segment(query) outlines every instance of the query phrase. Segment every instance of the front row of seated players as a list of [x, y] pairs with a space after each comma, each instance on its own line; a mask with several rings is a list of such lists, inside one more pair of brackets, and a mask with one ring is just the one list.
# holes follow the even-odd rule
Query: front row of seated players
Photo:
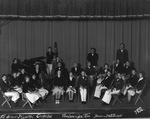
[[8, 75], [7, 77], [4, 73], [4, 75], [2, 75], [2, 80], [0, 84], [1, 85], [1, 89], [5, 96], [7, 97], [11, 97], [11, 99], [14, 103], [15, 106], [18, 106], [19, 99], [22, 98], [20, 97], [24, 98], [24, 94], [26, 96], [29, 101], [33, 104], [33, 106], [37, 104], [37, 100], [39, 102], [44, 101], [44, 100], [48, 94], [49, 93], [48, 90], [46, 90], [44, 85], [43, 85], [41, 81], [43, 79], [41, 78], [37, 79], [35, 74], [34, 73], [31, 77], [27, 75], [23, 78], [25, 79], [20, 79], [20, 75], [22, 77], [21, 73], [18, 70], [17, 74], [16, 72], [13, 72], [13, 76], [12, 77]]
[[88, 79], [86, 75], [85, 71], [81, 71], [81, 76], [78, 77], [77, 87], [76, 85], [76, 78], [74, 77], [72, 72], [69, 73], [69, 77], [66, 81], [65, 77], [62, 74], [60, 70], [59, 71], [58, 69], [57, 74], [53, 80], [54, 80], [54, 87], [52, 91], [54, 96], [55, 96], [55, 103], [58, 104], [60, 103], [61, 95], [63, 95], [65, 92], [65, 90], [68, 95], [70, 103], [71, 102], [73, 102], [74, 96], [76, 95], [74, 95], [76, 92], [76, 86], [78, 89], [79, 90], [82, 103], [86, 103], [87, 95]]

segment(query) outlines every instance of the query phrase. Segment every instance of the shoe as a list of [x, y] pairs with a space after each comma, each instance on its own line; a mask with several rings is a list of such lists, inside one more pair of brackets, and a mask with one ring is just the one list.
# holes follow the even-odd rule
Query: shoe
[[105, 106], [108, 105], [110, 105], [104, 102], [101, 104]]
[[98, 97], [94, 97], [95, 101], [96, 100], [100, 99]]
[[19, 107], [19, 105], [17, 101], [15, 104], [14, 102], [14, 107]]

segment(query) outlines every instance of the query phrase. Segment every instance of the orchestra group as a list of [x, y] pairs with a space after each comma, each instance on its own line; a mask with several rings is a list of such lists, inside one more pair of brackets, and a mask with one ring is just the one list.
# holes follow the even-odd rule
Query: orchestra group
[[67, 69], [62, 59], [58, 57], [58, 55], [53, 52], [51, 47], [48, 48], [46, 55], [46, 69], [44, 70], [39, 62], [35, 62], [32, 70], [28, 71], [19, 63], [19, 59], [15, 58], [11, 66], [11, 74], [3, 74], [1, 77], [0, 88], [4, 95], [11, 98], [12, 104], [17, 107], [20, 99], [24, 100], [25, 96], [30, 102], [34, 106], [47, 101], [47, 96], [53, 95], [55, 104], [59, 104], [63, 95], [71, 102], [75, 102], [75, 98], [78, 97], [84, 105], [86, 104], [88, 97], [92, 97], [95, 99], [100, 99], [105, 104], [111, 104], [112, 94], [121, 94], [128, 97], [128, 102], [130, 103], [132, 102], [132, 98], [136, 93], [140, 93], [145, 82], [144, 73], [142, 72], [137, 73], [136, 69], [131, 63], [128, 59], [128, 52], [125, 48], [125, 45], [121, 42], [120, 47], [117, 51], [116, 56], [116, 61], [114, 61], [112, 65], [105, 63], [103, 67], [98, 66], [98, 62], [99, 58], [95, 48], [91, 48], [87, 56], [87, 66], [83, 69], [79, 63], [75, 62], [70, 70]]

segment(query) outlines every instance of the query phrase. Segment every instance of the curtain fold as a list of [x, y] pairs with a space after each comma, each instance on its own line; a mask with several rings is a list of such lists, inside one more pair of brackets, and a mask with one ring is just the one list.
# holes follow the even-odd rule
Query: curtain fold
[[[124, 42], [128, 51], [129, 55], [129, 60], [134, 62], [136, 67], [138, 71], [145, 71], [146, 77], [150, 77], [150, 45], [150, 19], [137, 19], [135, 20], [87, 20], [81, 21], [83, 20], [70, 20], [72, 21], [67, 20], [59, 21], [61, 20], [55, 21], [25, 20], [13, 20], [1, 27], [0, 38], [0, 74], [9, 73], [13, 58], [18, 58], [22, 61], [28, 59], [42, 56], [46, 56], [46, 52], [48, 47], [50, 46], [54, 48], [54, 42], [57, 42], [58, 46], [59, 55], [65, 63], [69, 71], [75, 61], [80, 63], [84, 69], [86, 65], [86, 57], [89, 52], [91, 47], [95, 47], [99, 56], [99, 60], [98, 62], [99, 66], [103, 66], [105, 63], [112, 64], [112, 61], [116, 59], [116, 52], [121, 42]], [[4, 20], [1, 20], [1, 24], [5, 22]]]

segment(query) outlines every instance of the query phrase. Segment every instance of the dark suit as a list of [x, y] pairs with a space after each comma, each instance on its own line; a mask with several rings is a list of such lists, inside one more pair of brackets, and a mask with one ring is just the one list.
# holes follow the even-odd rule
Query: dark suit
[[86, 74], [89, 75], [94, 75], [95, 73], [95, 69], [92, 67], [86, 67], [85, 70]]
[[121, 90], [123, 88], [124, 84], [124, 82], [122, 78], [120, 79], [116, 79], [114, 83], [114, 88], [116, 88], [116, 90]]
[[58, 77], [57, 75], [54, 79], [54, 86], [59, 86], [64, 87], [66, 82], [64, 77], [62, 76]]
[[73, 77], [71, 81], [69, 76], [69, 78], [67, 80], [67, 87], [71, 86], [74, 87], [75, 87], [76, 80], [77, 79]]
[[117, 64], [114, 64], [114, 71], [118, 73], [122, 73], [123, 71], [123, 64], [121, 63]]
[[138, 78], [137, 75], [131, 75], [131, 77], [127, 80], [127, 84], [128, 82], [131, 86], [135, 87], [136, 86], [138, 82]]
[[126, 65], [123, 70], [123, 74], [124, 73], [127, 75], [131, 74], [132, 69], [131, 66], [126, 67]]
[[143, 80], [138, 81], [136, 86], [135, 86], [137, 90], [142, 90], [143, 87], [145, 83], [145, 79], [141, 79]]
[[17, 78], [13, 78], [12, 77], [11, 86], [21, 86], [22, 85], [21, 81]]
[[17, 72], [21, 67], [19, 63], [15, 64], [13, 63], [11, 66], [12, 73], [15, 72]]
[[6, 91], [10, 90], [10, 86], [8, 82], [1, 81], [0, 85], [1, 89], [3, 92], [8, 92]]
[[110, 76], [105, 78], [102, 82], [102, 84], [108, 88], [109, 88], [111, 84], [114, 79], [114, 77], [115, 76], [111, 75]]
[[98, 56], [97, 52], [96, 54], [95, 52], [92, 56], [92, 53], [89, 53], [87, 57], [87, 61], [92, 63], [90, 64], [93, 66], [97, 66]]
[[128, 51], [125, 49], [124, 48], [122, 53], [120, 48], [119, 50], [118, 48], [117, 52], [116, 59], [119, 59], [121, 63], [125, 63], [128, 59]]
[[87, 88], [88, 84], [88, 79], [85, 75], [84, 77], [84, 79], [81, 75], [78, 80], [78, 86], [80, 87], [81, 86], [85, 88]]
[[23, 85], [23, 92], [26, 93], [29, 91], [34, 91], [35, 89], [32, 83], [33, 82], [25, 82]]
[[81, 73], [81, 69], [79, 68], [77, 68], [77, 71], [74, 67], [71, 69], [71, 73], [72, 72], [74, 76], [79, 76]]
[[46, 55], [47, 56], [46, 63], [48, 64], [52, 64], [52, 61], [55, 54], [52, 52], [51, 53], [47, 52]]

